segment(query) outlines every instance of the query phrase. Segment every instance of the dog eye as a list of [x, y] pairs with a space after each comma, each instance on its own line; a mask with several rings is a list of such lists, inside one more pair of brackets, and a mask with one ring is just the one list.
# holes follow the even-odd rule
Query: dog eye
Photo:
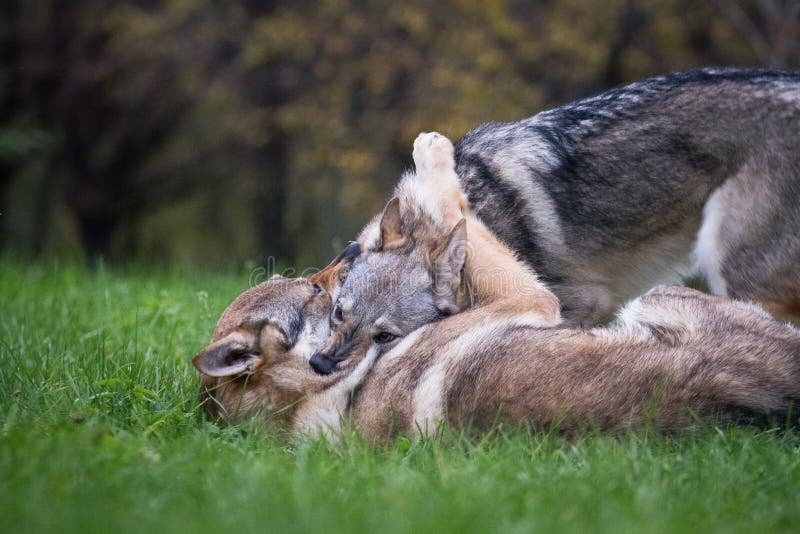
[[315, 295], [319, 295], [323, 293], [324, 291], [322, 287], [317, 284], [313, 284], [312, 288], [314, 296]]
[[379, 344], [385, 344], [391, 342], [398, 337], [388, 332], [380, 332], [373, 337], [373, 341]]
[[337, 304], [334, 310], [334, 316], [335, 320], [340, 322], [343, 321], [343, 311], [340, 305]]

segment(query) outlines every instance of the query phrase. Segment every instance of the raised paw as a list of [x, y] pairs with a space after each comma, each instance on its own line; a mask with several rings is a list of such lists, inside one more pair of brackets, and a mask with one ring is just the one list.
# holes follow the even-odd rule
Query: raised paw
[[446, 137], [436, 132], [428, 132], [419, 134], [414, 142], [413, 153], [413, 157], [418, 175], [439, 174], [443, 172], [454, 171], [455, 167], [454, 154], [454, 147], [450, 140]]
[[427, 209], [435, 220], [440, 222], [445, 229], [449, 230], [460, 221], [469, 208], [459, 182], [455, 169], [454, 147], [448, 138], [436, 132], [430, 133], [421, 133], [414, 142], [413, 156], [416, 167], [415, 178], [413, 182], [414, 196], [420, 199], [420, 205], [427, 205]]

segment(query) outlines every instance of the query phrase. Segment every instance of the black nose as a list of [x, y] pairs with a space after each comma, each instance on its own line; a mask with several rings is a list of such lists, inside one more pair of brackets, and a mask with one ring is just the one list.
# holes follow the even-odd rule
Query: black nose
[[331, 373], [335, 367], [337, 362], [322, 353], [315, 353], [310, 360], [310, 365], [315, 372], [322, 375], [327, 375]]

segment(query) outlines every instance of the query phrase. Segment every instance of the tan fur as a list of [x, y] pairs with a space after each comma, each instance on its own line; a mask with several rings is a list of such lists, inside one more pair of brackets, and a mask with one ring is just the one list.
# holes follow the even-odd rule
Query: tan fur
[[[293, 407], [309, 394], [329, 388], [345, 375], [322, 377], [308, 371], [308, 348], [288, 344], [277, 327], [286, 317], [282, 310], [306, 311], [303, 317], [309, 326], [318, 329], [325, 328], [330, 310], [330, 292], [335, 288], [331, 285], [323, 294], [316, 294], [313, 281], [304, 279], [287, 279], [278, 276], [245, 291], [234, 300], [222, 314], [215, 327], [210, 344], [192, 360], [198, 369], [204, 409], [211, 418], [233, 423], [246, 417], [261, 416], [285, 426], [292, 426]], [[218, 349], [227, 347], [231, 351], [251, 353], [257, 356], [248, 371], [228, 376], [213, 377], [203, 373], [203, 358]], [[314, 276], [313, 280], [335, 284], [344, 268], [339, 261], [335, 261], [326, 269]], [[269, 304], [278, 304], [277, 309]]]
[[558, 325], [561, 321], [559, 300], [538, 279], [528, 266], [523, 263], [503, 244], [498, 241], [480, 221], [471, 214], [467, 214], [467, 232], [470, 245], [465, 263], [464, 272], [474, 299], [485, 308], [484, 313], [488, 315], [497, 314], [515, 315], [530, 314], [538, 321], [538, 326], [550, 327]]
[[312, 283], [320, 284], [328, 293], [332, 293], [346, 274], [347, 268], [346, 262], [334, 260], [330, 265], [321, 271], [308, 277], [308, 280]]

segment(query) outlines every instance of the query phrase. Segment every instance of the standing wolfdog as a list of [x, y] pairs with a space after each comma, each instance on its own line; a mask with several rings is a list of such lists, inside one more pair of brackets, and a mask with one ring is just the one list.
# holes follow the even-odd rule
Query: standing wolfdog
[[800, 73], [769, 70], [703, 69], [650, 78], [513, 123], [489, 123], [474, 129], [455, 145], [456, 169], [472, 210], [496, 235], [538, 273], [541, 279], [560, 298], [565, 324], [591, 325], [608, 319], [616, 306], [658, 283], [674, 283], [690, 272], [692, 251], [696, 273], [703, 275], [714, 294], [757, 301], [778, 317], [800, 317]]

